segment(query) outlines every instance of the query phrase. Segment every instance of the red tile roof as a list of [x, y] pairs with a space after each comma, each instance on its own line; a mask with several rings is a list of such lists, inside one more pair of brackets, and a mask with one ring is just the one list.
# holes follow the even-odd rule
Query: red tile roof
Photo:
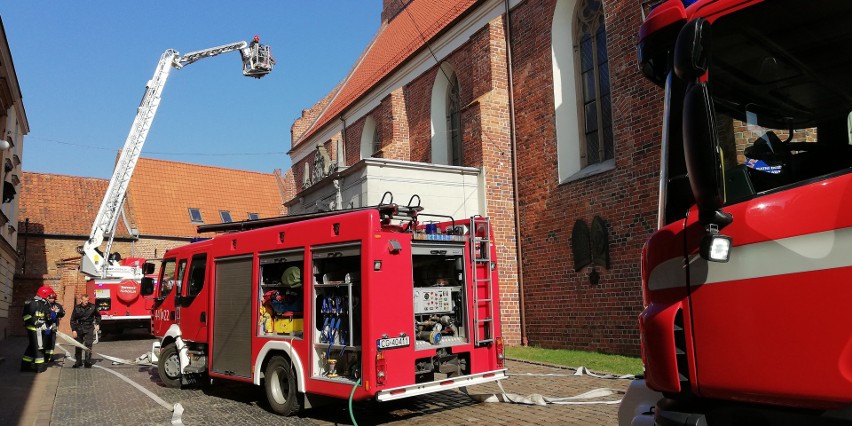
[[190, 222], [189, 208], [199, 208], [205, 224], [221, 223], [220, 210], [229, 211], [234, 222], [248, 219], [248, 213], [258, 213], [261, 218], [280, 216], [284, 214], [282, 195], [274, 174], [238, 170], [153, 159], [140, 158], [129, 186], [128, 204], [133, 216], [133, 221], [142, 236], [170, 236], [197, 237], [196, 224]]
[[430, 40], [462, 15], [475, 4], [478, 0], [414, 0], [408, 5], [386, 25], [381, 28], [345, 80], [342, 87], [326, 109], [319, 116], [316, 121], [297, 143], [307, 139], [341, 114], [347, 108], [368, 92], [373, 87], [426, 45], [426, 40]]
[[[108, 185], [108, 180], [102, 179], [29, 172], [23, 171], [19, 193], [19, 232], [24, 232], [23, 222], [29, 218], [29, 233], [37, 233], [84, 236], [83, 240], [89, 235], [96, 215]], [[127, 235], [127, 232], [119, 232], [119, 235]]]
[[[152, 159], [140, 158], [129, 186], [126, 208], [130, 221], [139, 231], [141, 236], [197, 237], [196, 224], [191, 223], [188, 211], [190, 207], [199, 208], [205, 223], [221, 223], [219, 210], [229, 211], [234, 221], [246, 220], [248, 213], [258, 213], [261, 219], [284, 215], [283, 200], [275, 175], [270, 174]], [[23, 172], [19, 196], [19, 232], [23, 232], [23, 220], [30, 219], [29, 233], [88, 236], [108, 185], [108, 180], [103, 179], [27, 172]], [[119, 222], [117, 236], [129, 236], [125, 226]]]

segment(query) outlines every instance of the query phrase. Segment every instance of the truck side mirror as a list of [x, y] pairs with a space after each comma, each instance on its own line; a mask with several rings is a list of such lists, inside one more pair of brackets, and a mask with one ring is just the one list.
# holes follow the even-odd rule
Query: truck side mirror
[[681, 31], [675, 44], [674, 62], [675, 74], [687, 84], [683, 105], [683, 139], [685, 160], [689, 179], [699, 212], [699, 221], [706, 226], [713, 224], [718, 230], [732, 222], [732, 217], [721, 210], [723, 203], [723, 185], [722, 164], [715, 119], [715, 110], [708, 85], [697, 80], [707, 72], [710, 52], [710, 38], [709, 23], [700, 18], [687, 23]]
[[155, 264], [150, 262], [145, 262], [143, 265], [142, 271], [145, 275], [149, 274], [153, 274], [155, 270]]
[[675, 73], [681, 80], [688, 82], [694, 82], [706, 72], [708, 67], [711, 48], [710, 24], [703, 18], [698, 18], [687, 23], [680, 31], [677, 38], [674, 49], [673, 66]]
[[143, 277], [141, 281], [141, 285], [140, 292], [143, 296], [148, 296], [154, 294], [154, 279], [149, 277]]
[[715, 109], [708, 85], [698, 80], [708, 71], [711, 41], [710, 26], [706, 20], [700, 18], [687, 23], [679, 34], [675, 45], [673, 62], [675, 75], [687, 84], [687, 88], [684, 96], [682, 122], [684, 151], [687, 173], [699, 213], [699, 222], [704, 225], [707, 231], [700, 243], [699, 254], [706, 260], [716, 262], [728, 262], [732, 243], [731, 238], [720, 234], [719, 230], [733, 221], [732, 216], [721, 209], [724, 201], [721, 151], [719, 145], [715, 116]]

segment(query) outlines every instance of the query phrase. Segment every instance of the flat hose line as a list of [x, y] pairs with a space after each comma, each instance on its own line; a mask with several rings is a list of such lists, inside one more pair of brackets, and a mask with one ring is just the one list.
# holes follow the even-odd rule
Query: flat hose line
[[[550, 404], [563, 405], [619, 404], [621, 399], [616, 400], [594, 401], [596, 399], [617, 394], [622, 396], [625, 391], [608, 388], [598, 388], [570, 397], [549, 397], [538, 394], [522, 395], [506, 393], [500, 381], [496, 382], [501, 392], [497, 394], [470, 394], [465, 386], [459, 389], [474, 401], [487, 403], [498, 402], [508, 402], [518, 404], [537, 405], [542, 406]], [[154, 394], [125, 376], [104, 367], [96, 366], [121, 378], [144, 393], [160, 405], [173, 412], [172, 425], [182, 425], [180, 417], [184, 409], [179, 402], [172, 406]], [[562, 377], [586, 375], [602, 379], [622, 379], [631, 380], [636, 378], [632, 375], [616, 375], [595, 373], [582, 366], [568, 369], [576, 371], [572, 374], [550, 373], [532, 373], [510, 374], [516, 376]], [[152, 365], [146, 353], [134, 360], [123, 359], [109, 356], [92, 351], [92, 353], [109, 360], [115, 364], [140, 365]], [[56, 333], [73, 346], [89, 351], [90, 350], [71, 337], [61, 332]], [[73, 359], [66, 349], [66, 356]]]
[[[598, 388], [570, 397], [549, 397], [538, 394], [522, 395], [506, 393], [500, 381], [496, 382], [500, 390], [499, 394], [470, 394], [465, 386], [460, 390], [475, 401], [488, 403], [499, 402], [506, 402], [520, 404], [544, 406], [550, 404], [561, 405], [619, 404], [623, 399], [598, 401], [597, 399], [613, 395], [624, 395], [626, 391], [608, 388]], [[619, 375], [595, 373], [582, 366], [575, 368], [567, 368], [576, 372], [571, 374], [555, 373], [531, 373], [509, 374], [511, 376], [557, 377], [581, 376], [585, 375], [601, 379], [628, 380], [636, 379], [634, 375]]]
[[[181, 419], [184, 409], [180, 403], [170, 404], [149, 390], [145, 388], [131, 379], [111, 369], [94, 364], [94, 367], [101, 369], [114, 375], [131, 385], [161, 406], [172, 413], [171, 424], [174, 426], [184, 426]], [[92, 353], [109, 360], [113, 361], [113, 365], [119, 364], [136, 365], [154, 365], [147, 361], [147, 355], [140, 356], [137, 360], [126, 360], [108, 356], [92, 351]], [[58, 335], [71, 345], [84, 350], [89, 351], [90, 350], [67, 334], [57, 331]], [[60, 343], [56, 345], [64, 351], [67, 358], [77, 361]]]

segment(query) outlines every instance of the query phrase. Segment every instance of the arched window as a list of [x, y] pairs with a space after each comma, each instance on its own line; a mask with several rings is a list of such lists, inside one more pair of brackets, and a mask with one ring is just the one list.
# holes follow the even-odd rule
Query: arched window
[[377, 126], [374, 130], [373, 135], [372, 142], [372, 147], [373, 153], [375, 153], [381, 150], [381, 139], [379, 129]]
[[451, 165], [461, 166], [463, 161], [462, 152], [461, 129], [460, 108], [459, 83], [455, 73], [450, 78], [450, 84], [447, 91], [447, 138], [449, 142], [449, 150], [448, 154]]
[[600, 0], [557, 0], [552, 27], [552, 48], [555, 110], [560, 181], [581, 177], [614, 167], [614, 154], [609, 73], [603, 7]]
[[584, 166], [602, 162], [613, 158], [613, 136], [612, 131], [610, 89], [606, 35], [603, 8], [600, 0], [581, 0], [577, 15], [578, 24], [575, 37], [575, 52], [579, 54], [580, 72], [579, 76], [583, 88], [582, 95], [583, 139], [585, 143], [580, 145], [586, 151], [581, 154], [585, 159]]
[[371, 157], [381, 149], [380, 132], [375, 120], [372, 116], [367, 116], [364, 127], [362, 131], [360, 146], [360, 154], [362, 159]]
[[461, 125], [460, 112], [461, 108], [460, 99], [460, 85], [454, 69], [447, 63], [443, 63], [439, 69], [433, 87], [431, 101], [431, 155], [432, 163], [438, 164], [463, 165], [462, 151]]

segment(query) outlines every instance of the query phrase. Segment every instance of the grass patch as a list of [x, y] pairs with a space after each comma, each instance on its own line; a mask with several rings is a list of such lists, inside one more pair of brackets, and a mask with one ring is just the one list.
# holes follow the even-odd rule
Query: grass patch
[[505, 353], [508, 358], [528, 361], [545, 363], [574, 368], [582, 366], [599, 373], [626, 374], [638, 375], [643, 373], [643, 366], [640, 358], [570, 350], [547, 349], [538, 347], [506, 346]]

